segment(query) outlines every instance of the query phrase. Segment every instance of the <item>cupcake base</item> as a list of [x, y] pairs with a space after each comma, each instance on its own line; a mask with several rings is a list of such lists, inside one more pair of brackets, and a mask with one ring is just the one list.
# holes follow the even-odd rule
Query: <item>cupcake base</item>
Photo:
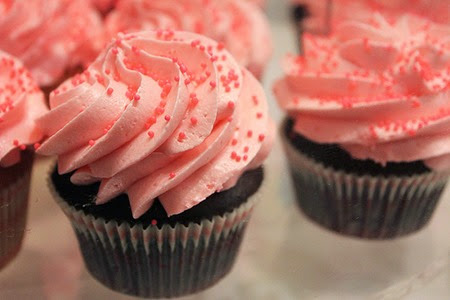
[[297, 203], [305, 214], [313, 221], [328, 229], [341, 234], [371, 239], [387, 239], [403, 236], [420, 230], [429, 222], [447, 182], [449, 174], [433, 172], [427, 169], [421, 162], [403, 163], [391, 163], [384, 167], [370, 160], [364, 161], [353, 159], [343, 150], [335, 145], [323, 145], [315, 143], [297, 134], [292, 131], [292, 121], [286, 121], [282, 129], [282, 134], [284, 145], [290, 164], [290, 169], [297, 197]]
[[177, 297], [198, 292], [216, 283], [231, 270], [238, 252], [255, 200], [249, 197], [259, 188], [263, 177], [261, 168], [246, 173], [241, 177], [236, 186], [229, 190], [214, 194], [195, 207], [177, 216], [167, 217], [158, 200], [143, 217], [136, 220], [132, 218], [128, 202], [125, 195], [119, 196], [105, 205], [97, 206], [90, 204], [98, 188], [98, 184], [86, 187], [75, 186], [70, 183], [69, 176], [61, 176], [53, 171], [49, 184], [59, 204], [70, 220], [79, 242], [80, 248], [87, 268], [93, 277], [109, 288], [122, 293], [146, 298]]
[[0, 257], [0, 269], [6, 266], [18, 253], [21, 247], [26, 227], [26, 221], [28, 206], [28, 198], [33, 159], [33, 152], [24, 151], [20, 163], [8, 168], [0, 168]]

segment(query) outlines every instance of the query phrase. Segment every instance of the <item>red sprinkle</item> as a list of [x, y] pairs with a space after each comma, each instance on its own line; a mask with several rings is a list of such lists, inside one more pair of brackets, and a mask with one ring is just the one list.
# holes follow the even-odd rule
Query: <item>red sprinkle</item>
[[192, 125], [196, 125], [198, 122], [197, 118], [195, 117], [191, 117], [191, 119], [190, 120]]
[[113, 87], [112, 89], [111, 87], [107, 89], [107, 95], [110, 95], [108, 96], [112, 95], [113, 91]]
[[264, 134], [260, 134], [258, 138], [260, 142], [264, 141], [265, 137], [265, 135]]
[[157, 220], [153, 219], [151, 221], [151, 225], [153, 225], [153, 226], [157, 225]]
[[154, 132], [152, 131], [148, 131], [148, 133], [147, 133], [150, 138], [153, 138], [154, 136]]
[[169, 175], [169, 178], [172, 179], [177, 175], [173, 172], [172, 171]]
[[94, 140], [89, 140], [89, 145], [92, 146], [96, 143], [95, 142]]
[[170, 121], [171, 117], [169, 115], [165, 115], [164, 119], [167, 121]]

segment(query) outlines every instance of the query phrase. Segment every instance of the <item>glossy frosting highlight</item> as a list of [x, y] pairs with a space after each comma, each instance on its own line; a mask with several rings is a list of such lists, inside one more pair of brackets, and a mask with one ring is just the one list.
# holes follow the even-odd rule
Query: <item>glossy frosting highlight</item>
[[260, 78], [272, 52], [272, 45], [269, 24], [263, 12], [256, 4], [240, 0], [156, 0], [152, 1], [138, 0], [120, 1], [116, 9], [107, 17], [106, 25], [109, 36], [113, 36], [119, 32], [128, 32], [144, 30], [166, 29], [190, 31], [204, 35], [224, 44], [239, 63], [247, 68], [256, 76]]
[[27, 71], [19, 60], [1, 51], [0, 52], [0, 167], [8, 167], [20, 161], [20, 151], [24, 150], [30, 145], [39, 146], [38, 142], [42, 139], [43, 135], [36, 125], [36, 119], [44, 114], [47, 110], [44, 100], [44, 96], [28, 71]]
[[40, 86], [50, 86], [59, 80], [66, 70], [91, 62], [97, 56], [101, 46], [103, 37], [100, 18], [96, 11], [90, 5], [89, 1], [81, 0], [35, 0], [31, 1], [15, 0], [0, 0], [0, 49], [13, 55], [22, 60]]
[[425, 20], [410, 16], [405, 16], [393, 24], [388, 22], [380, 15], [375, 15], [372, 23], [346, 22], [328, 39], [306, 35], [305, 41], [305, 57], [288, 56], [284, 65], [286, 76], [275, 84], [274, 91], [280, 105], [295, 121], [295, 130], [308, 138], [320, 143], [338, 143], [355, 157], [361, 159], [370, 158], [380, 163], [422, 160], [434, 169], [448, 169], [450, 153], [450, 106], [449, 102], [450, 64], [450, 27], [435, 24]]
[[39, 121], [49, 137], [37, 151], [43, 155], [58, 155], [58, 165], [60, 174], [77, 170], [71, 179], [76, 185], [102, 181], [96, 202], [102, 204], [124, 192], [128, 194], [134, 217], [140, 217], [152, 204], [154, 199], [158, 197], [169, 215], [178, 214], [200, 202], [213, 193], [232, 186], [244, 171], [258, 167], [268, 153], [273, 139], [273, 128], [268, 116], [267, 103], [261, 86], [249, 72], [239, 66], [230, 54], [219, 44], [198, 34], [161, 30], [119, 35], [84, 73], [67, 81], [50, 95], [51, 111]]

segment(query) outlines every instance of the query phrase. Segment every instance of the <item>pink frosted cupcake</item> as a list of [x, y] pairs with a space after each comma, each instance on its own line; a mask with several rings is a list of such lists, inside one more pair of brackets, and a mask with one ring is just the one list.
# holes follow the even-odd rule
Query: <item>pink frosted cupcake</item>
[[35, 120], [46, 112], [46, 108], [43, 95], [36, 84], [31, 78], [31, 74], [26, 70], [19, 60], [5, 53], [0, 51], [0, 214], [1, 218], [0, 227], [0, 268], [6, 265], [19, 252], [25, 229], [28, 200], [28, 195], [33, 158], [33, 146], [38, 146], [43, 134], [36, 126]]
[[43, 155], [58, 155], [58, 168], [51, 172], [49, 184], [58, 202], [72, 223], [87, 267], [91, 274], [106, 286], [119, 292], [145, 297], [175, 297], [200, 291], [220, 280], [232, 267], [254, 203], [252, 196], [258, 189], [263, 179], [261, 165], [270, 150], [274, 134], [263, 89], [250, 72], [241, 68], [223, 46], [205, 37], [192, 33], [160, 30], [119, 35], [84, 73], [67, 81], [52, 94], [50, 99], [51, 111], [40, 120], [45, 132], [49, 137], [37, 151]]
[[97, 55], [102, 44], [101, 21], [100, 17], [90, 5], [89, 1], [81, 0], [37, 0], [29, 1], [13, 0], [0, 2], [0, 49], [13, 55], [20, 59], [31, 72], [34, 78], [46, 94], [62, 82], [66, 78], [82, 69], [83, 65], [91, 62]]
[[209, 1], [197, 0], [156, 0], [152, 1], [138, 0], [120, 1], [116, 10], [107, 17], [106, 25], [110, 38], [119, 32], [128, 32], [144, 30], [169, 29], [190, 31], [207, 36], [223, 44], [231, 53], [240, 64], [252, 72], [257, 78], [261, 78], [265, 67], [271, 57], [272, 47], [269, 24], [262, 10], [254, 4], [239, 0], [213, 0]]
[[343, 23], [332, 37], [324, 38], [309, 35], [305, 40], [305, 57], [289, 56], [285, 65], [286, 76], [275, 84], [274, 91], [280, 105], [290, 117], [281, 130], [301, 208], [311, 219], [328, 228], [339, 233], [367, 238], [392, 238], [417, 231], [428, 223], [450, 174], [450, 45], [449, 41], [450, 27], [438, 25], [412, 16], [405, 16], [392, 25], [379, 15], [375, 15], [372, 23], [368, 24], [354, 21]]

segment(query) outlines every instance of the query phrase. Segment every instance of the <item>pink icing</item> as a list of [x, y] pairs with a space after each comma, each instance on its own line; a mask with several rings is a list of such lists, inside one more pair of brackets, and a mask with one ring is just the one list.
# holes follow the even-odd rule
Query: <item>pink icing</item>
[[90, 6], [88, 1], [82, 0], [35, 0], [31, 1], [13, 0], [0, 0], [0, 49], [12, 54], [22, 60], [40, 86], [50, 86], [60, 79], [66, 70], [92, 61], [97, 55], [102, 44], [101, 20], [95, 10]]
[[100, 12], [105, 13], [109, 12], [112, 8], [113, 9], [116, 4], [117, 0], [91, 0], [92, 3]]
[[109, 15], [106, 21], [106, 25], [110, 38], [120, 32], [128, 32], [144, 30], [169, 29], [190, 31], [205, 35], [222, 43], [232, 54], [239, 63], [247, 68], [258, 78], [262, 77], [263, 70], [271, 55], [272, 47], [269, 24], [264, 14], [259, 7], [253, 3], [237, 0], [156, 0], [150, 1], [141, 0], [119, 1], [117, 9]]
[[362, 21], [371, 19], [372, 15], [376, 12], [382, 13], [386, 17], [394, 19], [406, 13], [429, 19], [434, 22], [450, 25], [450, 2], [447, 0], [291, 0], [292, 3], [306, 5], [311, 16], [305, 20], [304, 26], [307, 31], [314, 32], [323, 32], [329, 24], [333, 28], [341, 22], [347, 20], [358, 20]]
[[434, 168], [449, 168], [450, 142], [450, 106], [449, 102], [450, 76], [450, 27], [442, 26], [411, 16], [402, 17], [397, 23], [391, 24], [379, 15], [375, 15], [372, 24], [359, 23], [355, 21], [343, 23], [332, 37], [325, 39], [307, 35], [305, 39], [305, 57], [289, 56], [285, 64], [286, 76], [275, 84], [274, 91], [281, 107], [287, 111], [295, 120], [295, 130], [318, 143], [338, 143], [355, 157], [361, 159], [370, 158], [381, 163], [405, 161], [423, 160]]
[[0, 167], [7, 167], [17, 163], [20, 159], [20, 151], [25, 150], [27, 146], [39, 142], [43, 136], [42, 132], [37, 128], [35, 120], [47, 111], [44, 100], [44, 96], [36, 84], [31, 78], [31, 74], [27, 71], [19, 60], [5, 53], [0, 51]]
[[167, 30], [159, 30], [118, 36], [84, 73], [67, 81], [50, 95], [51, 111], [39, 120], [49, 137], [37, 151], [43, 155], [58, 155], [60, 174], [76, 170], [71, 179], [76, 185], [102, 181], [96, 202], [101, 204], [124, 192], [128, 193], [134, 217], [140, 217], [152, 204], [154, 199], [158, 197], [169, 215], [178, 214], [200, 202], [213, 193], [227, 187], [248, 169], [258, 167], [268, 154], [272, 141], [273, 129], [269, 120], [267, 104], [262, 87], [248, 71], [241, 69], [229, 53], [214, 41], [197, 34]]

